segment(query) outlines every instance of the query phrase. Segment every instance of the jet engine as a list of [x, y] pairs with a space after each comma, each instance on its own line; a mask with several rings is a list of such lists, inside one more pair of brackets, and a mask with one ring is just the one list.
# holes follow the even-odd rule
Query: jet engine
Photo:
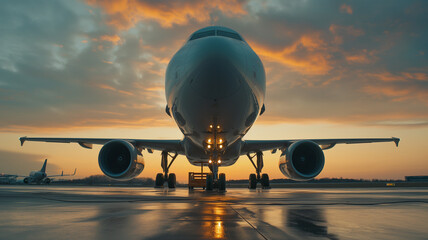
[[285, 176], [294, 180], [303, 181], [309, 180], [317, 176], [322, 170], [324, 166], [325, 161], [323, 152], [319, 145], [311, 141], [306, 140], [302, 140], [294, 143], [287, 148], [287, 150], [282, 153], [280, 158], [279, 165], [280, 170]]
[[111, 178], [118, 180], [128, 180], [133, 178], [137, 176], [141, 173], [144, 168], [144, 160], [142, 155], [138, 149], [134, 146], [128, 142], [123, 140], [113, 140], [108, 142], [101, 148], [98, 159], [99, 164], [100, 168], [104, 174]]

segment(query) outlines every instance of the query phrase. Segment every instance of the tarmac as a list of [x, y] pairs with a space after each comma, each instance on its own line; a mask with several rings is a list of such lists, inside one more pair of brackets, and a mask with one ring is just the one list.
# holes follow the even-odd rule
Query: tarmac
[[0, 189], [0, 239], [232, 239], [424, 239], [428, 239], [428, 188], [407, 188], [297, 189], [276, 188], [251, 190], [243, 188], [232, 188], [223, 193], [198, 190], [190, 191], [186, 188], [169, 189], [110, 187], [92, 187], [32, 185], [2, 185]]

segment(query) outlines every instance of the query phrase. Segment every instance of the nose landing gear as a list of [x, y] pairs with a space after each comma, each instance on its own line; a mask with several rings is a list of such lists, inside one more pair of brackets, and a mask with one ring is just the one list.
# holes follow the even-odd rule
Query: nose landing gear
[[[252, 156], [248, 153], [247, 155], [249, 159], [253, 165], [256, 171], [256, 174], [250, 174], [249, 179], [249, 189], [256, 189], [258, 181], [259, 182], [260, 182], [262, 186], [262, 188], [266, 189], [270, 188], [270, 185], [269, 178], [268, 174], [264, 174], [260, 175], [264, 165], [263, 162], [263, 153], [261, 152], [257, 152]], [[256, 157], [257, 163], [256, 161], [256, 165], [253, 160], [254, 157]]]
[[[157, 188], [163, 187], [165, 182], [167, 182], [169, 188], [175, 188], [176, 186], [176, 175], [173, 173], [169, 173], [168, 175], [169, 169], [174, 161], [178, 155], [176, 152], [174, 155], [170, 155], [168, 152], [164, 151], [162, 153], [161, 164], [161, 166], [163, 170], [163, 173], [159, 173], [156, 175], [155, 186]], [[171, 160], [168, 165], [168, 156], [171, 157]]]
[[220, 191], [225, 191], [226, 189], [226, 175], [223, 173], [218, 174], [218, 165], [216, 162], [212, 162], [209, 166], [210, 169], [212, 173], [208, 174], [206, 180], [206, 190], [210, 191], [214, 189], [218, 189]]

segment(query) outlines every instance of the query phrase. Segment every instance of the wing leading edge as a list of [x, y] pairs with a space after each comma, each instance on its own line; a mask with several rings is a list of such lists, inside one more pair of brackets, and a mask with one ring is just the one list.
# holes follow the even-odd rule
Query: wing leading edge
[[103, 145], [110, 141], [115, 140], [123, 140], [128, 142], [132, 144], [136, 147], [142, 149], [155, 150], [172, 152], [181, 153], [183, 152], [183, 148], [180, 140], [161, 140], [139, 139], [115, 139], [93, 138], [36, 138], [20, 137], [21, 146], [27, 141], [42, 142], [65, 143], [78, 143], [81, 147], [85, 148], [92, 149], [93, 144]]
[[366, 138], [344, 139], [304, 139], [282, 140], [249, 140], [243, 141], [243, 146], [241, 152], [242, 155], [255, 152], [262, 151], [268, 151], [284, 150], [292, 144], [299, 141], [304, 140], [308, 140], [314, 142], [319, 145], [320, 145], [323, 150], [329, 149], [333, 147], [337, 144], [355, 144], [364, 143], [387, 142], [394, 142], [398, 148], [398, 146], [400, 139], [398, 138], [393, 137], [389, 138]]

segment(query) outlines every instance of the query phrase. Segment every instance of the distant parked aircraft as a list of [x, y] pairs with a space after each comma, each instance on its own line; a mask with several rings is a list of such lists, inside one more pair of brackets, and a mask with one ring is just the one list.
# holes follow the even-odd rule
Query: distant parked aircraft
[[46, 171], [47, 159], [45, 159], [44, 163], [40, 171], [34, 171], [30, 172], [29, 176], [17, 176], [20, 177], [25, 177], [23, 181], [27, 184], [34, 183], [39, 184], [43, 183], [48, 184], [52, 181], [52, 177], [75, 176], [76, 172], [77, 169], [75, 169], [73, 174], [68, 174], [64, 175], [63, 172], [59, 175], [52, 175], [48, 176], [46, 173]]
[[16, 182], [16, 177], [17, 179], [18, 175], [8, 174], [0, 173], [0, 183], [4, 184], [4, 183], [8, 184]]

